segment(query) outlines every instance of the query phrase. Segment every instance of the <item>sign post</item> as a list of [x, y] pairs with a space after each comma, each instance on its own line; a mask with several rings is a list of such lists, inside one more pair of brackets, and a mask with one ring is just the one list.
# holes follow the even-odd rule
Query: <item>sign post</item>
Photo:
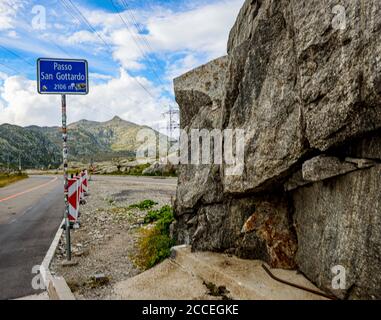
[[65, 212], [64, 219], [65, 217], [66, 234], [66, 238], [67, 260], [71, 262], [71, 246], [70, 227], [69, 214], [68, 185], [68, 159], [67, 136], [67, 131], [66, 100], [66, 95], [61, 95], [62, 113], [62, 127], [63, 149], [63, 160], [64, 182], [64, 194], [65, 208]]
[[71, 245], [70, 232], [69, 207], [69, 201], [68, 194], [69, 190], [68, 171], [68, 144], [66, 102], [66, 95], [85, 95], [89, 93], [88, 76], [88, 64], [86, 60], [62, 59], [49, 59], [41, 58], [37, 60], [37, 77], [38, 93], [43, 94], [57, 94], [61, 95], [62, 121], [63, 155], [64, 194], [65, 207], [64, 220], [65, 218], [66, 239], [67, 261], [71, 261]]

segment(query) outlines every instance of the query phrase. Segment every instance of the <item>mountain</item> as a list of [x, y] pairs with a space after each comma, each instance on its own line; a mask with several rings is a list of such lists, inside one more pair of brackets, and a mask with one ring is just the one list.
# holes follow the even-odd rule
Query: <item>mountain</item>
[[2, 163], [4, 167], [8, 162], [13, 166], [18, 166], [20, 156], [22, 164], [32, 167], [46, 167], [50, 165], [58, 165], [61, 161], [61, 154], [62, 152], [59, 146], [51, 141], [47, 136], [40, 132], [31, 130], [17, 126], [6, 124], [0, 126], [0, 168]]
[[[87, 163], [92, 160], [97, 161], [102, 161], [109, 160], [113, 158], [125, 158], [134, 157], [137, 147], [136, 136], [139, 130], [150, 127], [142, 126], [127, 121], [115, 116], [112, 120], [105, 122], [99, 122], [84, 120], [68, 125], [68, 137], [69, 161], [79, 161]], [[8, 154], [11, 165], [18, 165], [19, 154], [24, 167], [56, 167], [62, 163], [62, 132], [60, 127], [42, 127], [34, 126], [22, 127], [6, 124], [0, 125], [0, 164], [6, 165], [8, 160]], [[167, 137], [155, 131], [156, 135], [165, 140]]]

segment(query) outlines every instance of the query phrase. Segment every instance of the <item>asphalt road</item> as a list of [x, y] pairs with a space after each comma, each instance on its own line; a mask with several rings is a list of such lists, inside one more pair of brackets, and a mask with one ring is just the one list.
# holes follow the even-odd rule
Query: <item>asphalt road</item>
[[[30, 178], [0, 189], [0, 300], [9, 299], [14, 299], [41, 293], [32, 288], [32, 278], [37, 275], [32, 273], [32, 267], [41, 264], [49, 247], [62, 220], [64, 212], [63, 189], [62, 178], [53, 176], [31, 176]], [[130, 185], [137, 185], [142, 191], [148, 186], [177, 185], [177, 178], [165, 179], [152, 177], [108, 176], [94, 176], [94, 181], [116, 181]]]
[[31, 273], [33, 267], [41, 264], [59, 226], [63, 218], [64, 208], [62, 179], [54, 176], [31, 176], [30, 178], [0, 189], [0, 300], [17, 298], [40, 293], [32, 288], [32, 278], [37, 275]]

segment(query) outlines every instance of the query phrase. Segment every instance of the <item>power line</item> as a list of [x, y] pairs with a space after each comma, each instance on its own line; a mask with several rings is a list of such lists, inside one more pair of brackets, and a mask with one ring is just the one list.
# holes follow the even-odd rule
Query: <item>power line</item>
[[[131, 17], [134, 25], [139, 35], [142, 33], [143, 33], [143, 31], [139, 25], [132, 10], [131, 9], [126, 11], [128, 12], [128, 13]], [[154, 51], [148, 40], [144, 37], [141, 37], [148, 50], [153, 52]], [[126, 7], [126, 9], [130, 8], [126, 0], [120, 0], [122, 4]]]
[[[66, 55], [69, 57], [70, 57], [70, 54], [53, 40], [51, 39], [49, 39], [49, 43], [50, 42]], [[30, 22], [26, 19], [27, 18], [21, 16], [22, 19], [26, 24], [28, 27]], [[11, 10], [15, 10], [14, 9], [9, 3], [5, 2], [4, 2]], [[22, 32], [19, 29], [17, 32], [22, 35], [26, 36], [26, 33]], [[46, 42], [48, 40], [42, 39]], [[41, 37], [38, 38], [41, 39]]]
[[5, 47], [0, 44], [0, 48], [1, 48], [14, 56], [22, 60], [29, 65], [33, 67], [35, 66], [32, 64], [24, 58], [20, 56], [20, 55], [9, 49]]
[[[33, 67], [35, 66], [32, 64], [24, 58], [20, 56], [20, 55], [9, 49], [1, 45], [0, 46], [1, 48], [14, 56], [22, 60], [29, 65]], [[11, 5], [6, 2], [4, 2], [5, 4], [13, 10], [15, 9], [11, 6]]]
[[1, 65], [9, 69], [10, 70], [11, 70], [17, 73], [22, 73], [20, 71], [14, 68], [4, 64], [0, 62], [0, 66]]
[[53, 45], [60, 50], [68, 57], [70, 58], [71, 56], [71, 54], [70, 54], [64, 49], [59, 45], [57, 43], [53, 42]]
[[[111, 53], [113, 53], [113, 51], [111, 47], [99, 34], [94, 28], [91, 24], [82, 13], [78, 7], [70, 0], [62, 0], [62, 2], [66, 3], [67, 6], [69, 6], [69, 4], [65, 1], [69, 1], [74, 9], [75, 9], [82, 19], [85, 24], [103, 41]], [[131, 77], [146, 93], [154, 99], [156, 99], [154, 95], [136, 78], [135, 77]], [[69, 7], [66, 7], [66, 10], [70, 11]]]
[[80, 24], [84, 23], [82, 22], [81, 22], [79, 18], [75, 16], [73, 12], [72, 13], [72, 8], [68, 6], [70, 5], [64, 1], [66, 0], [63, 0], [60, 2], [63, 7], [73, 18], [75, 20]]
[[[128, 15], [129, 14], [136, 29], [138, 34], [142, 40], [143, 44], [145, 44], [145, 45], [148, 50], [148, 51], [153, 53], [154, 51], [149, 41], [146, 37], [141, 36], [142, 33], [144, 32], [137, 21], [133, 13], [134, 12], [131, 9], [127, 10]], [[124, 0], [120, 0], [123, 5], [124, 5], [126, 9], [130, 8], [130, 7], [127, 2], [127, 1]], [[160, 69], [160, 67], [155, 59], [153, 60], [157, 68]], [[163, 85], [162, 81], [161, 84]]]
[[114, 8], [114, 10], [118, 15], [123, 23], [124, 24], [131, 35], [137, 47], [147, 61], [150, 65], [151, 66], [151, 70], [155, 76], [159, 81], [163, 86], [163, 83], [160, 77], [154, 68], [151, 62], [149, 57], [146, 54], [142, 48], [139, 44], [133, 33], [126, 22], [123, 17], [118, 10], [118, 9], [114, 3], [114, 0], [110, 0], [111, 3]]
[[112, 49], [111, 47], [104, 39], [94, 28], [91, 24], [78, 8], [72, 1], [73, 0], [61, 0], [64, 2], [69, 1], [69, 2], [71, 5], [77, 12], [84, 23], [89, 27], [91, 31], [95, 33], [97, 36], [106, 46], [112, 53]]
[[[145, 45], [148, 50], [148, 51], [153, 53], [154, 51], [148, 40], [147, 41], [146, 37], [141, 36], [141, 33], [143, 33], [143, 31], [139, 26], [135, 17], [132, 11], [133, 10], [127, 10], [127, 13], [129, 14], [132, 19], [133, 24], [135, 27], [137, 31], [138, 36], [142, 39], [143, 44], [145, 44]], [[121, 1], [123, 5], [128, 9], [129, 7], [126, 1], [122, 0]], [[160, 67], [157, 63], [155, 59], [153, 59], [156, 68], [160, 69]], [[147, 59], [151, 65], [150, 59], [149, 56]], [[160, 84], [161, 83], [163, 86], [163, 83], [159, 77]], [[154, 67], [153, 70], [155, 72], [156, 76], [157, 74]]]

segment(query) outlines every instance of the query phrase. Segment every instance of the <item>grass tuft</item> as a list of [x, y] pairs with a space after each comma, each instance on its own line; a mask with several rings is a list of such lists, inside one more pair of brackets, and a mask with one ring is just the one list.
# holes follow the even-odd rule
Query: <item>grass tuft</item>
[[170, 237], [170, 226], [174, 219], [173, 209], [169, 206], [163, 206], [160, 210], [154, 211], [150, 211], [147, 215], [145, 220], [147, 224], [154, 221], [156, 222], [154, 226], [150, 228], [145, 227], [140, 229], [140, 237], [138, 241], [138, 253], [135, 257], [134, 261], [137, 266], [145, 270], [154, 266], [170, 256], [171, 250], [170, 252], [171, 247], [175, 245], [175, 240]]
[[151, 200], [145, 200], [139, 203], [130, 205], [129, 208], [134, 209], [138, 209], [142, 211], [151, 209], [152, 208], [159, 203], [156, 202]]
[[158, 221], [173, 221], [173, 212], [172, 207], [171, 207], [168, 205], [164, 206], [161, 209], [157, 210], [150, 210], [147, 214], [144, 219], [144, 223], [147, 224]]

